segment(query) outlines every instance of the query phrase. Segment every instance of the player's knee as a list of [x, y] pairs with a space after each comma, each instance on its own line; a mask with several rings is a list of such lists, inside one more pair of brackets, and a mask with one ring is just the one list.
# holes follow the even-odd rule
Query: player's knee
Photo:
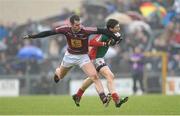
[[94, 81], [97, 80], [98, 80], [99, 77], [98, 77], [97, 73], [93, 73], [88, 76], [92, 78], [90, 79]]

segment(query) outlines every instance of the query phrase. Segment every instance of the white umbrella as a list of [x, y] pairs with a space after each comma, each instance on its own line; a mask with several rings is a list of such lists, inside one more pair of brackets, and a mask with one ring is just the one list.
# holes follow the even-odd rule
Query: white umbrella
[[133, 21], [130, 16], [129, 16], [126, 14], [118, 12], [114, 12], [116, 13], [110, 14], [110, 15], [106, 17], [106, 21], [110, 19], [117, 19], [115, 20], [119, 21], [120, 24], [126, 25], [132, 22]]
[[145, 30], [149, 33], [151, 33], [152, 30], [151, 29], [150, 25], [142, 21], [134, 21], [128, 25], [128, 31], [131, 33], [133, 33], [138, 30], [140, 31], [144, 29]]

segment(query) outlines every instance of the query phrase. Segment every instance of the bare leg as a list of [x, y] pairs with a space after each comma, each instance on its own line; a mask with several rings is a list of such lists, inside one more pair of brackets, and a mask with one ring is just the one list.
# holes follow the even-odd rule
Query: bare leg
[[90, 62], [86, 64], [81, 67], [88, 77], [83, 83], [81, 87], [78, 91], [77, 94], [73, 95], [73, 99], [75, 102], [76, 106], [79, 106], [79, 104], [82, 94], [83, 96], [84, 90], [86, 90], [94, 81], [95, 86], [101, 100], [105, 106], [106, 107], [107, 107], [111, 99], [111, 96], [109, 95], [106, 96], [104, 92], [104, 89], [100, 80], [97, 74], [96, 70], [94, 66], [91, 62]]
[[56, 83], [59, 82], [60, 79], [63, 79], [68, 72], [71, 68], [72, 67], [68, 68], [67, 68], [61, 65], [60, 67], [56, 68], [54, 78], [54, 80]]
[[106, 107], [107, 107], [111, 99], [111, 96], [108, 95], [108, 96], [105, 95], [104, 90], [104, 89], [100, 80], [98, 76], [95, 68], [93, 64], [91, 63], [93, 62], [88, 62], [90, 63], [87, 63], [81, 67], [83, 70], [87, 75], [94, 83], [97, 91], [102, 102], [105, 106]]
[[[125, 97], [125, 98], [120, 100], [120, 98], [118, 94], [115, 89], [114, 79], [114, 75], [111, 71], [108, 66], [105, 66], [101, 68], [99, 72], [100, 74], [104, 76], [107, 80], [108, 83], [107, 84], [108, 89], [112, 96], [113, 100], [115, 103], [116, 107], [120, 107], [123, 103], [127, 102], [128, 98], [129, 97]], [[82, 85], [78, 91], [77, 94], [80, 98], [81, 97], [86, 89], [90, 86], [93, 82], [90, 77], [89, 77], [85, 79]]]
[[79, 88], [82, 89], [84, 92], [92, 83], [93, 85], [93, 80], [92, 82], [91, 78], [87, 77], [89, 78], [86, 78], [83, 82], [81, 87]]
[[108, 66], [105, 66], [101, 68], [99, 72], [100, 74], [104, 76], [107, 80], [107, 85], [108, 89], [111, 94], [115, 92], [116, 92], [115, 89], [114, 79], [114, 75], [111, 71]]
[[76, 105], [76, 106], [80, 106], [80, 103], [79, 105], [82, 95], [83, 95], [85, 90], [92, 84], [93, 84], [93, 82], [89, 77], [85, 79], [82, 84], [80, 88], [78, 89], [77, 93], [72, 96], [74, 101]]
[[100, 74], [104, 76], [107, 80], [107, 85], [108, 89], [112, 96], [114, 103], [115, 101], [116, 106], [120, 104], [120, 98], [118, 94], [115, 89], [114, 79], [114, 75], [111, 70], [110, 70], [108, 66], [105, 66], [100, 69]]
[[114, 79], [114, 75], [111, 71], [108, 66], [105, 66], [100, 69], [100, 74], [101, 74], [107, 79], [109, 92], [112, 94], [113, 101], [115, 102], [115, 106], [117, 107], [121, 107], [120, 106], [128, 101], [128, 97], [125, 97], [123, 100], [121, 97], [121, 100], [118, 94], [115, 89]]
[[[107, 80], [107, 85], [108, 89], [111, 94], [116, 92], [115, 88], [114, 79], [114, 75], [111, 71], [108, 66], [105, 66], [101, 68], [99, 73], [104, 76]], [[89, 76], [88, 78], [86, 78], [83, 82], [82, 86], [79, 88], [84, 91], [93, 83], [93, 82]]]
[[86, 74], [95, 84], [96, 89], [99, 94], [104, 92], [104, 91], [101, 81], [100, 81], [95, 68], [93, 64], [90, 62], [82, 66], [82, 69]]

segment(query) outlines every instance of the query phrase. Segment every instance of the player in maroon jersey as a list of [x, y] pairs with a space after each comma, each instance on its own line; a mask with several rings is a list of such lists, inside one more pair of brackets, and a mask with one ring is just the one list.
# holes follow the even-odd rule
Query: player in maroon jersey
[[66, 36], [66, 38], [68, 46], [67, 50], [63, 58], [61, 65], [58, 67], [57, 67], [55, 72], [54, 79], [56, 83], [60, 80], [63, 79], [68, 72], [74, 65], [78, 65], [84, 71], [86, 75], [92, 79], [95, 84], [96, 89], [99, 95], [101, 100], [105, 106], [108, 105], [109, 101], [110, 101], [110, 97], [105, 95], [103, 87], [101, 81], [100, 81], [95, 68], [93, 64], [91, 62], [88, 55], [88, 36], [91, 34], [105, 34], [105, 35], [113, 37], [113, 39], [117, 40], [120, 39], [113, 34], [113, 33], [106, 29], [102, 29], [89, 27], [84, 27], [81, 25], [79, 16], [75, 15], [74, 15], [70, 17], [70, 25], [66, 25], [58, 27], [53, 30], [41, 32], [38, 34], [32, 35], [28, 35], [23, 38], [25, 39], [29, 39], [40, 38], [52, 35], [58, 34], [62, 34]]

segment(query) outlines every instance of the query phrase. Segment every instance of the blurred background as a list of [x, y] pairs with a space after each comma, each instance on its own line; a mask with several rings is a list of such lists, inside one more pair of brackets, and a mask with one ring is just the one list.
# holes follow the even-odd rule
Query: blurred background
[[[78, 67], [74, 67], [68, 75], [58, 84], [54, 83], [53, 76], [55, 68], [60, 64], [66, 48], [66, 42], [64, 36], [58, 35], [32, 40], [23, 40], [21, 36], [28, 34], [33, 34], [54, 28], [67, 23], [68, 17], [75, 13], [81, 16], [82, 22], [85, 26], [92, 26], [105, 27], [105, 23], [108, 19], [113, 18], [118, 20], [121, 26], [121, 32], [124, 38], [120, 45], [110, 48], [105, 58], [108, 65], [111, 68], [115, 75], [116, 87], [120, 94], [125, 95], [140, 95], [149, 93], [176, 94], [180, 94], [180, 0], [65, 0], [0, 0], [0, 96], [14, 96], [39, 94], [56, 95], [73, 94], [81, 84], [83, 79], [86, 77]], [[97, 95], [93, 85], [84, 93], [87, 95]], [[106, 89], [106, 81], [102, 79], [103, 84]]]

